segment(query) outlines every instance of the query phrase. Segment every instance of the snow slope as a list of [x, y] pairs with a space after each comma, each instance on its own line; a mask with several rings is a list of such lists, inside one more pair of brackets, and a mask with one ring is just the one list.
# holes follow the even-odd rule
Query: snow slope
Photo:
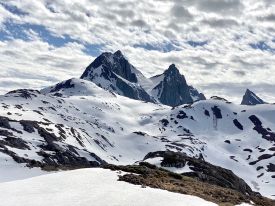
[[214, 206], [215, 204], [193, 196], [179, 194], [157, 189], [147, 188], [118, 181], [118, 174], [113, 171], [101, 169], [80, 169], [82, 170], [77, 170], [52, 174], [23, 180], [0, 184], [0, 195], [1, 205], [10, 206], [47, 206], [51, 205], [66, 206], [91, 206], [89, 205], [100, 206], [106, 205], [111, 206], [143, 206], [147, 205], [154, 206], [165, 206], [169, 205], [178, 206]]
[[[101, 88], [89, 81], [78, 79], [71, 79], [69, 87], [61, 87], [51, 92], [56, 86], [41, 91], [15, 91], [0, 97], [0, 116], [7, 118], [10, 126], [0, 123], [0, 150], [1, 158], [0, 165], [3, 169], [8, 162], [15, 162], [10, 156], [12, 153], [25, 160], [35, 160], [36, 165], [50, 160], [57, 164], [63, 165], [64, 161], [60, 159], [60, 151], [70, 151], [69, 156], [83, 160], [85, 164], [89, 161], [100, 163], [100, 159], [113, 164], [132, 164], [143, 159], [147, 153], [151, 152], [167, 150], [182, 152], [194, 157], [202, 156], [208, 162], [231, 170], [237, 175], [242, 178], [250, 185], [252, 189], [260, 192], [264, 195], [271, 197], [274, 193], [275, 183], [273, 167], [275, 160], [274, 150], [275, 144], [274, 132], [275, 128], [275, 105], [264, 105], [250, 106], [231, 104], [222, 100], [215, 99], [200, 101], [190, 105], [184, 105], [174, 108], [167, 106], [134, 100], [112, 93]], [[22, 124], [22, 120], [36, 121], [34, 131], [28, 131]], [[26, 142], [18, 142], [12, 146], [5, 141], [7, 137], [6, 132], [12, 133], [12, 138]], [[51, 136], [54, 140], [50, 141], [42, 135], [41, 131]], [[181, 172], [188, 168], [176, 170]]]

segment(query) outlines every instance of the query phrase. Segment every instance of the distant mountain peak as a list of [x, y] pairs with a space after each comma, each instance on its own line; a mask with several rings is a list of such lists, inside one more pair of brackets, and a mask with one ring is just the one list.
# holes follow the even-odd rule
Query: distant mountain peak
[[251, 90], [247, 89], [243, 97], [241, 104], [244, 105], [251, 105], [264, 104], [265, 102], [253, 92]]
[[168, 72], [178, 72], [179, 74], [179, 71], [175, 64], [171, 64], [167, 70], [165, 71]]
[[122, 52], [119, 50], [118, 50], [113, 54], [116, 56], [124, 56]]
[[114, 53], [107, 52], [103, 53], [98, 57], [88, 66], [83, 74], [82, 73], [81, 79], [87, 80], [93, 82], [98, 86], [105, 89], [116, 93], [133, 99], [147, 101], [151, 102], [155, 102], [153, 98], [142, 88], [139, 81], [146, 79], [141, 72], [140, 72], [125, 58], [120, 50], [119, 50]]
[[91, 63], [86, 69], [80, 78], [82, 79], [94, 82], [98, 86], [115, 93], [134, 99], [153, 102], [157, 102], [171, 106], [176, 106], [200, 100], [205, 100], [205, 96], [193, 87], [188, 85], [184, 76], [180, 72], [176, 65], [172, 64], [160, 75], [148, 79], [130, 63], [120, 50], [113, 53], [109, 52], [104, 52]]
[[173, 106], [177, 106], [182, 104], [191, 103], [195, 101], [201, 100], [205, 100], [205, 96], [201, 93], [199, 93], [196, 89], [191, 86], [188, 85], [184, 76], [179, 71], [175, 64], [171, 64], [167, 70], [165, 70], [163, 74], [155, 77], [156, 78], [160, 79], [160, 80], [153, 89], [152, 93], [156, 95], [153, 95], [162, 103], [166, 105]]
[[165, 70], [164, 74], [167, 75], [182, 76], [180, 73], [179, 69], [177, 68], [175, 64], [171, 64], [167, 70]]

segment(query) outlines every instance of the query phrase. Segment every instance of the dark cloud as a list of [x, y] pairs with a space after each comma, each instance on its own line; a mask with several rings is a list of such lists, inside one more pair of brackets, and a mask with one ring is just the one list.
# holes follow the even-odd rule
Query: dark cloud
[[211, 19], [205, 19], [201, 21], [202, 24], [206, 24], [212, 27], [219, 28], [228, 28], [234, 26], [238, 26], [238, 22], [232, 19], [219, 19], [213, 18]]
[[139, 20], [133, 20], [131, 23], [132, 26], [141, 27], [141, 28], [148, 27], [147, 23], [143, 20], [141, 19], [137, 19]]
[[275, 22], [275, 14], [271, 14], [264, 16], [256, 18], [259, 19], [257, 20], [264, 21]]
[[245, 71], [235, 70], [237, 71], [233, 71], [237, 76], [241, 76], [241, 77], [246, 75], [246, 72]]
[[175, 3], [171, 10], [171, 12], [172, 16], [176, 18], [176, 20], [185, 21], [192, 21], [194, 17], [193, 16], [189, 11], [189, 10], [185, 8], [185, 7], [180, 4]]
[[203, 11], [208, 12], [221, 13], [219, 14], [228, 15], [226, 14], [236, 15], [242, 13], [244, 6], [240, 0], [198, 0], [197, 3], [197, 8]]

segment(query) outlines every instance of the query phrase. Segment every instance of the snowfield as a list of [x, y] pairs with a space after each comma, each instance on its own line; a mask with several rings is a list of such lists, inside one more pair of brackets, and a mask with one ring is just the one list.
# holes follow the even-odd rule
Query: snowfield
[[[60, 161], [60, 157], [64, 150], [71, 153], [65, 157], [79, 158], [100, 163], [100, 159], [112, 164], [128, 165], [142, 160], [150, 152], [170, 150], [185, 153], [190, 156], [198, 158], [202, 155], [205, 160], [211, 163], [231, 170], [237, 175], [245, 180], [253, 190], [258, 192], [267, 197], [274, 198], [275, 178], [274, 174], [275, 150], [275, 105], [259, 105], [253, 106], [237, 105], [217, 98], [196, 102], [190, 105], [183, 105], [173, 108], [168, 106], [130, 99], [105, 90], [88, 81], [79, 79], [71, 79], [68, 88], [62, 88], [56, 92], [50, 92], [52, 88], [47, 88], [41, 91], [15, 91], [0, 97], [0, 124], [0, 142], [4, 149], [0, 151], [0, 169], [2, 182], [17, 179], [17, 175], [10, 175], [9, 168], [17, 168], [25, 170], [21, 173], [17, 172], [20, 179], [26, 177], [39, 175], [44, 172], [37, 169], [31, 171], [23, 167], [28, 160], [42, 163], [51, 161], [61, 165], [64, 161]], [[189, 167], [183, 168], [169, 168], [178, 173], [190, 171]], [[10, 155], [14, 155], [23, 164], [17, 164]], [[24, 125], [22, 121], [36, 121]], [[6, 140], [9, 135], [12, 141]]]
[[167, 206], [171, 205], [176, 206], [215, 206], [216, 204], [209, 202], [197, 197], [179, 194], [157, 189], [147, 188], [118, 181], [118, 173], [113, 171], [101, 169], [79, 169], [81, 170], [76, 170], [45, 175], [28, 179], [11, 182], [3, 183], [0, 184], [0, 195], [1, 205], [8, 206], [47, 206], [51, 205], [56, 206], [122, 206], [144, 206], [148, 205], [153, 206]]

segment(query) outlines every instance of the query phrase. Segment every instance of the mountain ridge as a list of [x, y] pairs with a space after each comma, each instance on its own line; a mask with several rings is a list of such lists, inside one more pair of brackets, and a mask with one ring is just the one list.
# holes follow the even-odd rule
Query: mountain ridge
[[[131, 98], [108, 87], [101, 87], [95, 82], [88, 79], [73, 78], [40, 90], [30, 90], [24, 89], [12, 91], [0, 97], [0, 169], [20, 171], [26, 167], [34, 167], [46, 170], [71, 169], [85, 167], [101, 166], [105, 164], [126, 165], [144, 161], [146, 156], [150, 153], [165, 151], [180, 153], [192, 158], [198, 159], [233, 171], [236, 175], [244, 180], [253, 190], [273, 198], [275, 184], [274, 177], [275, 125], [274, 105], [270, 104], [254, 105], [238, 105], [221, 98], [217, 97], [201, 101], [194, 101], [174, 107], [169, 106], [156, 101], [147, 101]], [[165, 165], [166, 169], [180, 173], [192, 172], [193, 175], [200, 175], [194, 166], [181, 163], [177, 165]], [[166, 82], [175, 74], [175, 79], [184, 84], [189, 99], [191, 88], [180, 74], [175, 66], [171, 66]], [[109, 68], [105, 68], [115, 80], [119, 79], [133, 88], [144, 88], [137, 83], [128, 81], [115, 73]], [[119, 74], [132, 81], [136, 81], [130, 72], [123, 70], [124, 67], [134, 71], [132, 67], [111, 64], [115, 70], [119, 69], [126, 74]], [[154, 84], [159, 85], [165, 82], [163, 74], [150, 79]], [[145, 160], [161, 166], [163, 157], [153, 157]], [[114, 53], [104, 54], [112, 58], [106, 64], [112, 63]], [[108, 86], [113, 85], [118, 86], [108, 79]], [[94, 73], [96, 78], [102, 73]], [[138, 83], [140, 78], [135, 72]], [[102, 65], [99, 60], [100, 70]], [[246, 175], [248, 170], [251, 175]]]
[[[158, 75], [161, 81], [156, 83], [152, 81], [153, 77], [148, 79], [130, 63], [124, 56], [120, 50], [119, 50], [114, 53], [107, 52], [103, 53], [92, 62], [86, 69], [80, 78], [94, 82], [101, 87], [127, 97], [140, 100], [160, 103], [171, 106], [176, 106], [187, 103], [191, 103], [195, 100], [200, 100], [205, 99], [204, 95], [200, 93], [193, 87], [188, 86], [184, 76], [180, 74], [179, 70], [176, 68], [175, 64], [171, 64], [167, 70], [165, 70], [163, 74]], [[146, 87], [150, 87], [145, 92]], [[176, 95], [170, 95], [174, 93]], [[172, 79], [172, 81], [168, 80]]]

